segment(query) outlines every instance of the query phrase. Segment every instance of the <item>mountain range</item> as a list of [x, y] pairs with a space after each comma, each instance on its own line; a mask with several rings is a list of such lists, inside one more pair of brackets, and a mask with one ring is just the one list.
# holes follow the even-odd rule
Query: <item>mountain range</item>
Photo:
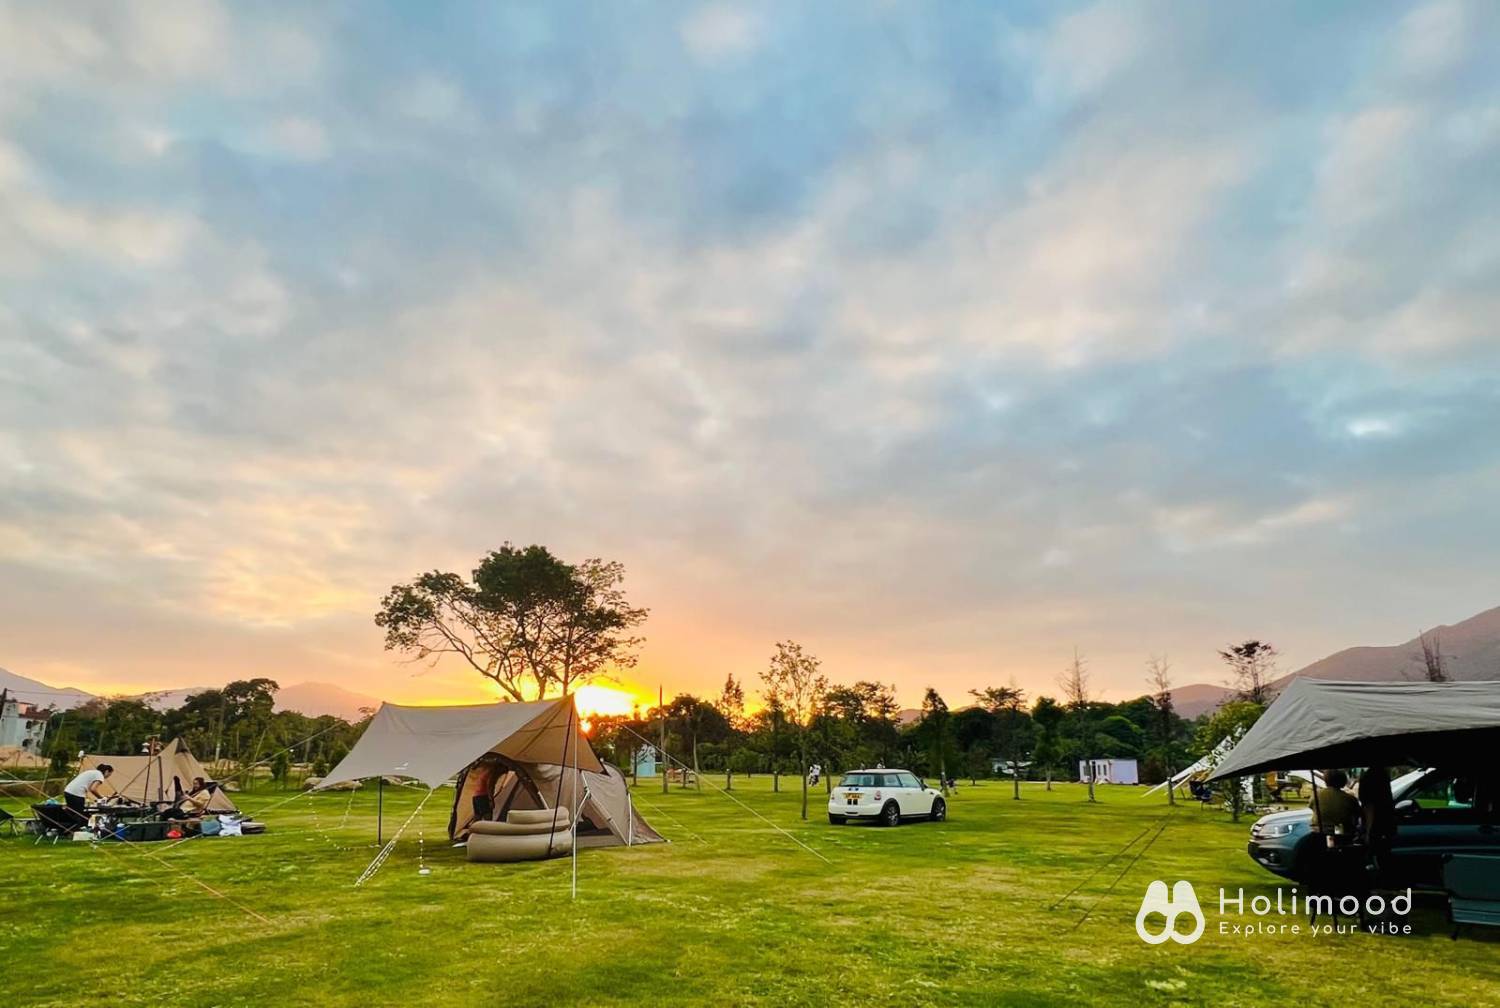
[[[1273, 680], [1269, 686], [1275, 694], [1297, 677], [1357, 681], [1419, 680], [1425, 677], [1421, 634], [1403, 643], [1389, 646], [1357, 646], [1342, 650]], [[1425, 631], [1428, 640], [1435, 643], [1443, 658], [1443, 667], [1448, 678], [1455, 681], [1500, 680], [1500, 606], [1456, 623]], [[1173, 689], [1174, 706], [1180, 715], [1191, 718], [1212, 710], [1235, 694], [1228, 686], [1199, 683]]]
[[[1420, 635], [1400, 644], [1388, 646], [1358, 646], [1344, 649], [1276, 679], [1270, 684], [1274, 694], [1298, 677], [1362, 681], [1382, 681], [1424, 678], [1424, 662]], [[1437, 643], [1448, 678], [1460, 681], [1500, 679], [1500, 606], [1459, 622], [1426, 631], [1428, 639]], [[362, 718], [361, 708], [377, 708], [381, 700], [328, 683], [306, 682], [282, 687], [276, 698], [277, 710], [293, 710], [308, 716], [334, 715], [353, 722]], [[93, 699], [94, 695], [80, 689], [54, 686], [0, 669], [0, 687], [37, 706], [69, 710]], [[1194, 683], [1173, 689], [1174, 706], [1180, 715], [1189, 718], [1211, 711], [1235, 694], [1224, 684]], [[212, 687], [199, 687], [146, 693], [136, 697], [161, 710], [178, 706], [189, 696]], [[920, 710], [903, 710], [898, 717], [903, 725], [919, 718]]]
[[[362, 718], [361, 708], [376, 708], [382, 702], [377, 698], [354, 692], [333, 684], [314, 682], [305, 682], [283, 686], [276, 695], [276, 709], [295, 711], [311, 717], [329, 714], [354, 722]], [[13, 696], [39, 707], [52, 707], [59, 710], [71, 710], [95, 698], [94, 694], [71, 687], [56, 687], [0, 668], [0, 687], [8, 690]], [[157, 710], [167, 710], [179, 706], [190, 696], [216, 687], [203, 686], [150, 692], [128, 698], [141, 700]]]

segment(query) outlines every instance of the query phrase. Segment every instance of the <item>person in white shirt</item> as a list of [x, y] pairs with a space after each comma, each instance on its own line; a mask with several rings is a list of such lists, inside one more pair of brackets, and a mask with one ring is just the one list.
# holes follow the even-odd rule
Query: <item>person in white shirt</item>
[[86, 808], [89, 797], [97, 801], [105, 797], [99, 788], [113, 772], [113, 767], [108, 764], [100, 764], [95, 768], [82, 771], [65, 786], [64, 795], [67, 806], [82, 824], [87, 821]]

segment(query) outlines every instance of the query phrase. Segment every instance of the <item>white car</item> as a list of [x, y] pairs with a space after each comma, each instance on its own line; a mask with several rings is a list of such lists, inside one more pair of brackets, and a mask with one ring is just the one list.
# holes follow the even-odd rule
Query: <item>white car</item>
[[896, 826], [903, 819], [919, 818], [940, 821], [946, 819], [946, 802], [938, 790], [928, 787], [914, 773], [899, 769], [876, 768], [847, 772], [829, 795], [828, 816], [831, 824], [841, 825], [850, 819], [872, 819], [885, 826]]

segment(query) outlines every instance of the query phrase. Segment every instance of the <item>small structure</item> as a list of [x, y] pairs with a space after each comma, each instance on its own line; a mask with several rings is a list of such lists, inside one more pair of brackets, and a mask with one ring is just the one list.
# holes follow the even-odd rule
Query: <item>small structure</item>
[[1101, 758], [1092, 760], [1079, 760], [1079, 777], [1083, 782], [1092, 778], [1096, 784], [1124, 784], [1135, 785], [1139, 783], [1138, 762], [1134, 759]]
[[40, 756], [50, 716], [49, 712], [41, 710], [10, 695], [7, 690], [0, 690], [0, 749], [16, 748], [30, 754]]
[[657, 773], [657, 751], [654, 746], [646, 745], [634, 752], [634, 774], [638, 777], [655, 777]]

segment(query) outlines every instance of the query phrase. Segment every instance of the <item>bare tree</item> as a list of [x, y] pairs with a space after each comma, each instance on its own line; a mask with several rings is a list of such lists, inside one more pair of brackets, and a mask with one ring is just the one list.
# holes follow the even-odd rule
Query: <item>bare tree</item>
[[1221, 658], [1229, 667], [1232, 675], [1228, 685], [1235, 690], [1240, 699], [1252, 701], [1263, 706], [1270, 700], [1270, 683], [1276, 669], [1276, 663], [1279, 653], [1271, 643], [1256, 640], [1249, 640], [1219, 652]]
[[1088, 802], [1095, 802], [1095, 778], [1093, 754], [1094, 741], [1090, 713], [1090, 684], [1086, 661], [1075, 645], [1072, 660], [1058, 681], [1066, 704], [1079, 723], [1080, 750], [1087, 768]]
[[1159, 740], [1167, 777], [1167, 792], [1169, 805], [1175, 805], [1175, 797], [1172, 779], [1174, 768], [1171, 752], [1172, 719], [1176, 716], [1173, 706], [1171, 668], [1167, 655], [1151, 655], [1146, 662], [1147, 680], [1153, 691], [1153, 703], [1157, 715]]
[[808, 804], [807, 776], [809, 767], [807, 729], [828, 688], [828, 680], [819, 672], [820, 662], [793, 640], [776, 643], [776, 651], [771, 658], [767, 670], [760, 675], [767, 687], [767, 695], [779, 699], [786, 720], [796, 728], [802, 784], [801, 817], [806, 821]]
[[1419, 638], [1426, 681], [1438, 683], [1446, 682], [1450, 679], [1445, 666], [1445, 658], [1442, 652], [1439, 631], [1435, 629], [1431, 633], [1419, 632]]

